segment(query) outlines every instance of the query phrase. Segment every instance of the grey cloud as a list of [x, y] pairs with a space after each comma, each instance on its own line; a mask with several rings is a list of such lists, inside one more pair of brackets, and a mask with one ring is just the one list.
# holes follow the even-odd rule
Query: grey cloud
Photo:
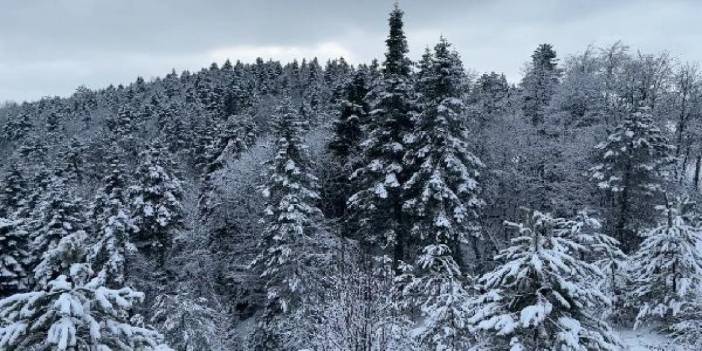
[[[0, 99], [36, 99], [44, 95], [68, 95], [80, 84], [95, 88], [111, 83], [129, 82], [139, 75], [150, 77], [167, 73], [171, 69], [197, 69], [213, 60], [213, 51], [231, 48], [280, 47], [292, 52], [312, 52], [322, 44], [332, 43], [351, 53], [356, 62], [382, 56], [387, 13], [392, 5], [392, 0], [325, 1], [319, 0], [238, 1], [134, 0], [111, 1], [99, 0], [9, 0], [3, 2], [0, 11]], [[702, 58], [702, 48], [698, 48], [697, 41], [702, 32], [695, 16], [702, 8], [702, 4], [694, 1], [563, 1], [549, 0], [527, 1], [433, 1], [405, 0], [400, 3], [406, 14], [406, 26], [413, 57], [418, 57], [426, 45], [432, 45], [441, 34], [445, 35], [461, 53], [467, 67], [480, 71], [496, 70], [506, 72], [512, 81], [518, 81], [521, 67], [537, 43], [552, 42], [561, 56], [583, 50], [589, 44], [606, 44], [619, 39], [645, 51], [658, 51], [666, 49], [685, 60], [698, 61]]]

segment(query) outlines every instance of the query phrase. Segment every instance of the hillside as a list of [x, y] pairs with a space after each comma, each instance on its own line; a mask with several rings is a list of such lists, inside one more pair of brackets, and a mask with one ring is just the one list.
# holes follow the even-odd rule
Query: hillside
[[164, 77], [96, 90], [79, 87], [74, 95], [0, 107], [0, 279], [0, 350], [514, 350], [634, 350], [638, 332], [665, 347], [696, 348], [702, 346], [702, 215], [698, 207], [702, 152], [702, 76], [694, 64], [681, 64], [667, 54], [638, 53], [619, 42], [560, 59], [550, 43], [537, 46], [518, 85], [497, 72], [471, 75], [448, 40], [443, 37], [416, 62], [409, 60], [402, 11], [397, 7], [390, 13], [387, 50], [382, 60], [352, 65], [341, 58], [321, 63], [315, 58], [290, 62], [268, 61], [215, 63], [199, 72], [172, 72]]

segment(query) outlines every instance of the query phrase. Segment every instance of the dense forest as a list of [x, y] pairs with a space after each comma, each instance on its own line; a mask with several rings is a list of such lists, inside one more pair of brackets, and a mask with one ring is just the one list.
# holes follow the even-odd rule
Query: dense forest
[[472, 73], [443, 36], [415, 62], [409, 59], [402, 12], [397, 6], [391, 12], [384, 59], [354, 66], [343, 59], [214, 63], [198, 72], [173, 72], [161, 78], [95, 90], [79, 87], [71, 97], [5, 104], [0, 112], [0, 350], [106, 351], [111, 350], [353, 350], [512, 350], [625, 350], [616, 330], [638, 328], [654, 331], [694, 350], [702, 348], [702, 212], [696, 207], [702, 170], [702, 75], [696, 64], [684, 63], [670, 55], [641, 53], [619, 42], [560, 59], [551, 44], [539, 45], [528, 60], [523, 79], [512, 84], [502, 73]]

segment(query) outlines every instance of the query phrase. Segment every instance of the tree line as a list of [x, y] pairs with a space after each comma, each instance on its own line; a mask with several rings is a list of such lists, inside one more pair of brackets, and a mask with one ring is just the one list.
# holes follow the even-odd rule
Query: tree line
[[623, 350], [614, 328], [655, 327], [681, 344], [700, 345], [701, 218], [694, 204], [699, 196], [702, 83], [696, 64], [681, 64], [666, 54], [633, 53], [619, 41], [606, 49], [589, 48], [560, 62], [551, 44], [538, 45], [521, 83], [511, 85], [504, 75], [493, 72], [477, 75], [468, 71], [448, 40], [442, 37], [415, 62], [409, 59], [401, 8], [391, 10], [384, 60], [354, 66], [339, 58], [320, 65], [318, 60], [215, 64], [197, 73], [187, 72], [95, 91], [81, 87], [70, 97], [7, 105], [0, 109], [1, 151], [5, 160], [0, 186], [0, 337], [1, 350], [489, 350]]

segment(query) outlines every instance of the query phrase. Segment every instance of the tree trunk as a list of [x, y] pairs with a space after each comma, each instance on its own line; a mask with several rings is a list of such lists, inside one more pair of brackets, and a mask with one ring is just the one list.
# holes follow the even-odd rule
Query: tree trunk
[[624, 175], [623, 189], [621, 193], [620, 202], [620, 210], [618, 222], [616, 230], [617, 238], [620, 242], [624, 250], [628, 253], [633, 246], [631, 242], [631, 238], [626, 238], [625, 231], [627, 224], [627, 219], [629, 207], [629, 189], [628, 180], [629, 176], [627, 171]]
[[698, 190], [699, 183], [700, 177], [700, 173], [702, 165], [702, 155], [698, 155], [696, 161], [695, 173], [694, 180], [694, 190]]

